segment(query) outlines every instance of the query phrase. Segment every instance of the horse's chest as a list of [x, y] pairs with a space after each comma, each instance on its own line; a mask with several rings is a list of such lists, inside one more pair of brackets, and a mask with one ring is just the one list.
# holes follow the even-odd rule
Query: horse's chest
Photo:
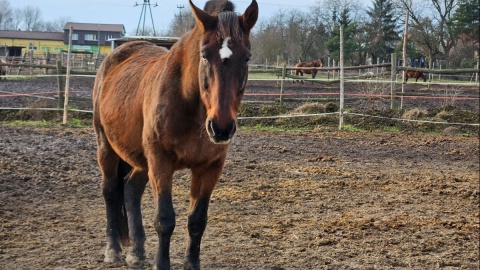
[[202, 139], [192, 140], [179, 138], [179, 140], [175, 140], [170, 146], [166, 152], [168, 157], [177, 168], [189, 168], [196, 167], [203, 164], [208, 163], [221, 157], [225, 151], [224, 151], [214, 144], [209, 142]]

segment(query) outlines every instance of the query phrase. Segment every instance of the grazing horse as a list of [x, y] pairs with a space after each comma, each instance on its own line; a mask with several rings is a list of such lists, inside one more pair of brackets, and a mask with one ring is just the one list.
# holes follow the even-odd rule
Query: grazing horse
[[154, 264], [156, 269], [170, 269], [169, 247], [171, 237], [175, 227], [175, 214], [172, 201], [172, 184], [174, 171], [186, 168], [191, 169], [190, 204], [187, 224], [188, 236], [184, 265], [184, 269], [200, 269], [200, 244], [207, 222], [207, 213], [212, 192], [222, 173], [229, 144], [237, 128], [237, 112], [247, 84], [248, 62], [251, 55], [250, 32], [258, 17], [258, 3], [253, 0], [242, 15], [235, 14], [233, 3], [225, 0], [208, 1], [203, 11], [190, 1], [190, 6], [196, 22], [195, 26], [168, 50], [150, 43], [141, 41], [126, 43], [115, 50], [103, 61], [97, 73], [93, 91], [94, 116], [93, 123], [97, 141], [98, 162], [102, 175], [102, 191], [105, 202], [107, 221], [107, 245], [105, 253], [105, 262], [121, 261], [121, 244], [130, 246], [126, 256], [126, 263], [132, 267], [143, 267], [146, 258], [144, 246], [145, 238], [141, 212], [141, 200], [147, 181], [151, 186], [155, 203], [155, 214], [154, 227], [158, 236], [158, 246]]
[[[322, 59], [317, 59], [317, 60], [310, 62], [300, 62], [295, 65], [296, 68], [307, 67], [307, 68], [318, 67], [323, 67], [323, 64]], [[296, 69], [295, 71], [295, 75], [298, 76], [303, 76], [305, 72], [305, 74], [312, 74], [312, 79], [314, 79], [318, 71], [319, 70], [313, 69]]]
[[405, 73], [405, 82], [409, 81], [408, 80], [408, 78], [415, 78], [417, 83], [419, 78], [422, 78], [424, 82], [426, 82], [426, 78], [422, 72], [416, 71], [406, 70]]

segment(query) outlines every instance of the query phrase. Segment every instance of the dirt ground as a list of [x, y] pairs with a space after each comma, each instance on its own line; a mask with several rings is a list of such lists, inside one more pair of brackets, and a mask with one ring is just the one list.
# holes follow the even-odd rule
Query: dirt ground
[[[208, 225], [202, 243], [201, 262], [204, 269], [479, 269], [479, 139], [475, 136], [394, 132], [337, 132], [318, 129], [306, 132], [269, 132], [251, 131], [244, 128], [239, 130], [232, 144], [222, 178], [214, 192], [210, 209]], [[105, 214], [100, 189], [100, 175], [97, 165], [94, 135], [91, 128], [61, 128], [16, 127], [0, 124], [0, 264], [2, 269], [128, 269], [124, 263], [107, 264], [102, 261], [105, 244]], [[185, 247], [189, 176], [187, 171], [176, 173], [174, 185], [174, 204], [177, 216], [177, 225], [171, 243], [172, 269], [180, 269]], [[157, 240], [153, 225], [153, 206], [150, 190], [147, 189], [143, 205], [147, 239], [146, 245], [148, 260], [153, 260]]]

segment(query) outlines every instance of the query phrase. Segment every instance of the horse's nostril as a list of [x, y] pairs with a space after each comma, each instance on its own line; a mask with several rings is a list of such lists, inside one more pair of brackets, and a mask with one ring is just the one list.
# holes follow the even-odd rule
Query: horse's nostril
[[207, 131], [209, 135], [213, 142], [218, 143], [228, 143], [233, 136], [236, 130], [236, 125], [235, 121], [233, 121], [229, 124], [224, 127], [220, 128], [217, 124], [213, 119], [209, 119], [207, 123]]
[[227, 126], [227, 128], [229, 135], [230, 139], [232, 137], [236, 130], [236, 125], [235, 121], [232, 121], [229, 126], [228, 128]]
[[216, 132], [215, 133], [216, 127], [216, 125], [215, 125], [213, 120], [211, 118], [208, 123], [208, 127], [210, 132], [212, 136], [215, 136]]

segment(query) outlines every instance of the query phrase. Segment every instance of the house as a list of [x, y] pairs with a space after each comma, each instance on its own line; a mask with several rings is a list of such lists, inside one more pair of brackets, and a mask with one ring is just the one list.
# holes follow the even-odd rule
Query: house
[[63, 39], [63, 33], [59, 32], [23, 31], [0, 30], [0, 47], [4, 48], [2, 54], [6, 55], [8, 51], [9, 56], [19, 56], [19, 50], [23, 50], [32, 55], [39, 56], [43, 56], [48, 53], [53, 54], [58, 54], [65, 46]]
[[126, 32], [123, 24], [107, 24], [85, 23], [79, 23], [69, 22], [64, 26], [63, 41], [68, 49], [70, 28], [72, 28], [72, 51], [79, 51], [90, 52], [94, 54], [107, 54], [111, 52], [111, 42], [110, 40], [124, 37]]

